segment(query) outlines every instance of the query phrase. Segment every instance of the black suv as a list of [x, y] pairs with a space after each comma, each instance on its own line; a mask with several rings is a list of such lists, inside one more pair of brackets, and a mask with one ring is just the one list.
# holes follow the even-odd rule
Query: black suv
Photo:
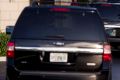
[[111, 80], [111, 51], [109, 43], [107, 41], [104, 29], [104, 25], [96, 9], [94, 8], [79, 7], [71, 6], [37, 6], [35, 7], [26, 7], [23, 11], [18, 20], [14, 28], [10, 41], [8, 42], [7, 49], [7, 75], [6, 79], [9, 80], [17, 80], [22, 79], [31, 80], [36, 79], [34, 80], [40, 79], [63, 80], [67, 80], [65, 79], [72, 80], [72, 79], [79, 80]]

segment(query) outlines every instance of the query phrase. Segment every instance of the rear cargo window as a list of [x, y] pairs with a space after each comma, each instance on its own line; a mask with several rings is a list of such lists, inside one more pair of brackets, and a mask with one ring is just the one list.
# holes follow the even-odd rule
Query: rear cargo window
[[96, 12], [92, 11], [94, 12], [85, 11], [87, 12], [76, 10], [70, 10], [62, 9], [62, 12], [60, 8], [58, 11], [53, 11], [48, 8], [26, 8], [23, 12], [18, 20], [16, 25], [14, 31], [13, 37], [16, 38], [23, 38], [40, 39], [57, 39], [74, 40], [82, 40], [99, 41], [103, 41], [105, 40], [104, 31], [104, 27], [100, 18]]

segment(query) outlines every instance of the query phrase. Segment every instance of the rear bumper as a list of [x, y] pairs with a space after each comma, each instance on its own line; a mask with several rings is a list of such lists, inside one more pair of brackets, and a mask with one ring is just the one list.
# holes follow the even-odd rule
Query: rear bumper
[[50, 72], [46, 71], [20, 71], [13, 69], [15, 70], [9, 69], [7, 69], [7, 76], [12, 78], [13, 77], [17, 77], [14, 79], [9, 79], [12, 80], [20, 80], [18, 79], [22, 80], [20, 79], [25, 80], [34, 80], [32, 79], [38, 80], [42, 79], [47, 80], [47, 79], [52, 80], [68, 80], [66, 79], [71, 80], [107, 80], [109, 72], [108, 74], [108, 71], [104, 73], [102, 72], [95, 72], [97, 73], [93, 72], [95, 73], [81, 72], [71, 72], [57, 71], [59, 72], [55, 71], [57, 72], [48, 71]]
[[96, 80], [98, 74], [90, 73], [81, 73], [67, 72], [27, 72], [25, 71], [20, 73], [21, 78], [25, 79], [29, 77], [30, 79], [30, 77], [36, 79], [40, 79], [38, 78], [45, 79], [58, 80], [68, 80], [66, 79], [71, 80]]

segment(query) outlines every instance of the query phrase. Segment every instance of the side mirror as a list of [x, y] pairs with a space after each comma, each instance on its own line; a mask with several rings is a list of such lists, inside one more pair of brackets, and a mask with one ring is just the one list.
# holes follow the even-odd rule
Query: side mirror
[[6, 29], [6, 34], [11, 35], [13, 31], [14, 27], [15, 26], [7, 26]]

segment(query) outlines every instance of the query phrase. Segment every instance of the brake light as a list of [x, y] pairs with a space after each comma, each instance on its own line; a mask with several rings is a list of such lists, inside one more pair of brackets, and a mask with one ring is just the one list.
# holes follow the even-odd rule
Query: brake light
[[10, 58], [14, 58], [14, 46], [15, 46], [13, 42], [8, 42], [7, 47], [7, 57]]
[[104, 50], [103, 57], [103, 61], [111, 61], [112, 57], [111, 59], [111, 46], [109, 45], [104, 45]]
[[71, 10], [67, 8], [51, 8], [50, 11], [63, 12], [69, 12]]

